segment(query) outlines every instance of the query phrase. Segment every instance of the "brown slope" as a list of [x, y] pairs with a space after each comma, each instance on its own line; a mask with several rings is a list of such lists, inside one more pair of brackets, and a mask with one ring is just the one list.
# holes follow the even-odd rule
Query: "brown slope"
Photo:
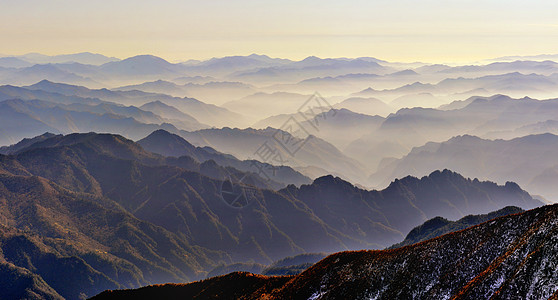
[[10, 263], [30, 271], [43, 279], [62, 296], [76, 299], [80, 293], [91, 296], [109, 287], [136, 287], [149, 283], [191, 280], [203, 275], [202, 271], [215, 265], [214, 260], [227, 259], [220, 254], [189, 244], [175, 235], [161, 228], [137, 219], [109, 200], [67, 190], [41, 177], [13, 175], [5, 172], [0, 172], [0, 222], [4, 228], [0, 232], [0, 257]]
[[[235, 298], [244, 299], [447, 299], [546, 299], [555, 298], [558, 291], [558, 275], [555, 271], [558, 258], [558, 204], [535, 209], [519, 214], [501, 217], [466, 229], [413, 245], [391, 250], [342, 252], [329, 256], [304, 272], [296, 276], [270, 293], [268, 285], [276, 279], [269, 277], [261, 283], [261, 290], [251, 290], [241, 295], [231, 295]], [[226, 277], [217, 277], [200, 282], [206, 289], [217, 290], [242, 281], [231, 274]], [[145, 296], [140, 290], [119, 292], [119, 296]], [[109, 292], [100, 295], [95, 299], [108, 299]], [[172, 296], [184, 295], [177, 291]], [[149, 291], [156, 294], [155, 287]]]
[[265, 295], [285, 284], [293, 276], [278, 276], [270, 277], [242, 272], [236, 272], [226, 275], [220, 276], [188, 284], [167, 284], [150, 286], [134, 290], [112, 290], [106, 291], [92, 298], [92, 300], [105, 299], [123, 299], [127, 298], [132, 299], [200, 299], [242, 299], [253, 296], [257, 297]]

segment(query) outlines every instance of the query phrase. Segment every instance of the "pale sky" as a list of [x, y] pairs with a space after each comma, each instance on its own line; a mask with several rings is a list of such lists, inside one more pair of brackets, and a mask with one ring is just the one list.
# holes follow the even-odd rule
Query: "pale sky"
[[141, 0], [130, 1], [110, 0], [83, 1], [49, 0], [0, 0], [0, 54], [14, 55], [35, 52], [53, 55], [88, 51], [123, 58], [139, 54], [153, 54], [171, 61], [180, 61], [232, 55], [265, 54], [275, 57], [299, 59], [312, 55], [323, 57], [350, 57], [369, 56], [394, 61], [463, 62], [510, 55], [558, 54], [558, 1], [435, 0], [361, 0], [334, 1], [326, 0], [273, 1], [237, 0], [161, 1]]

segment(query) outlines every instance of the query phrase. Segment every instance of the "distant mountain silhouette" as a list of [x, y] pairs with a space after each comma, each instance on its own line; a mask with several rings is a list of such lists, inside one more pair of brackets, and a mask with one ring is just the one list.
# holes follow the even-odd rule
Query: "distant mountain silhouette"
[[[347, 156], [331, 144], [313, 135], [308, 137], [296, 137], [287, 132], [269, 127], [261, 130], [247, 129], [233, 129], [225, 127], [221, 129], [206, 129], [193, 132], [182, 132], [182, 136], [192, 143], [199, 146], [209, 146], [221, 152], [231, 154], [242, 160], [253, 159], [258, 159], [257, 150], [268, 144], [272, 151], [279, 153], [276, 159], [270, 158], [270, 161], [282, 162], [281, 164], [293, 167], [301, 167], [316, 166], [326, 170], [331, 174], [334, 174], [355, 182], [363, 179], [364, 170], [357, 161]], [[284, 147], [280, 144], [286, 145], [283, 141], [292, 141], [290, 145], [304, 145], [295, 152], [296, 148]], [[295, 124], [293, 130], [303, 130]]]
[[501, 182], [512, 180], [518, 183], [532, 193], [541, 195], [549, 199], [558, 199], [553, 181], [558, 179], [558, 159], [553, 153], [558, 144], [558, 136], [551, 134], [544, 134], [540, 135], [531, 135], [510, 140], [486, 140], [471, 136], [459, 136], [441, 143], [428, 143], [424, 146], [415, 148], [407, 155], [386, 165], [371, 177], [375, 184], [386, 185], [392, 180], [406, 174], [417, 176], [425, 175], [443, 166], [457, 171], [465, 176], [477, 176], [483, 179]]
[[69, 84], [75, 84], [93, 87], [99, 87], [101, 84], [90, 78], [81, 76], [61, 69], [54, 65], [48, 64], [43, 64], [41, 65], [37, 64], [35, 65], [15, 70], [4, 76], [0, 77], [0, 84], [23, 85], [28, 85], [44, 79], [48, 79], [53, 81], [66, 83]]
[[140, 55], [132, 57], [119, 61], [109, 62], [100, 66], [100, 70], [104, 73], [115, 76], [130, 78], [155, 75], [158, 76], [172, 76], [177, 77], [183, 69], [180, 65], [172, 64], [161, 58], [151, 55]]
[[101, 132], [111, 132], [121, 134], [133, 139], [140, 139], [155, 130], [163, 128], [174, 132], [178, 132], [177, 128], [170, 124], [166, 123], [164, 119], [150, 112], [143, 111], [134, 107], [124, 107], [111, 104], [100, 104], [95, 106], [76, 104], [59, 104], [37, 100], [5, 100], [0, 103], [0, 126], [6, 130], [0, 133], [0, 144], [10, 144], [29, 136], [35, 136], [45, 132], [60, 133], [85, 132], [93, 130]]
[[183, 120], [187, 120], [192, 122], [197, 120], [195, 118], [171, 106], [159, 101], [153, 101], [140, 106], [141, 109], [144, 109], [169, 119]]
[[418, 147], [430, 142], [441, 142], [465, 133], [477, 136], [487, 136], [491, 138], [513, 138], [523, 136], [529, 133], [520, 128], [538, 123], [542, 121], [555, 120], [558, 109], [558, 99], [539, 100], [528, 98], [514, 99], [504, 95], [495, 95], [490, 97], [473, 97], [461, 103], [455, 103], [442, 109], [416, 108], [404, 108], [391, 115], [376, 129], [355, 140], [344, 149], [347, 154], [360, 161], [365, 162], [370, 169], [375, 169], [382, 158], [391, 157], [400, 158], [409, 153], [413, 147]]
[[82, 87], [56, 83], [48, 81], [42, 81], [34, 85], [27, 87], [29, 89], [38, 90], [67, 95], [73, 95], [86, 98], [94, 98], [126, 105], [131, 105], [138, 106], [155, 101], [159, 101], [176, 108], [183, 112], [192, 116], [202, 123], [216, 126], [220, 124], [243, 123], [243, 116], [229, 111], [227, 109], [210, 104], [207, 104], [193, 98], [180, 98], [162, 94], [149, 93], [138, 91], [113, 91], [106, 89], [89, 89]]
[[270, 170], [267, 175], [271, 179], [280, 183], [300, 185], [310, 183], [311, 179], [286, 166], [275, 166], [254, 160], [241, 161], [231, 155], [221, 153], [209, 147], [196, 147], [194, 146], [178, 135], [170, 133], [164, 130], [157, 130], [146, 137], [136, 142], [148, 151], [166, 156], [171, 156], [178, 157], [186, 155], [191, 157], [202, 163], [211, 159], [222, 166], [232, 167], [245, 172], [257, 173], [261, 170]]
[[119, 59], [113, 57], [109, 57], [99, 54], [87, 52], [81, 52], [83, 53], [67, 54], [50, 56], [37, 53], [30, 53], [16, 57], [25, 61], [35, 64], [45, 64], [52, 63], [50, 64], [61, 63], [76, 63], [94, 65], [102, 65], [102, 64], [114, 61], [118, 61]]
[[184, 88], [172, 82], [168, 81], [160, 80], [155, 81], [146, 82], [139, 84], [124, 86], [113, 89], [113, 90], [118, 91], [130, 91], [137, 90], [152, 93], [156, 93], [165, 94], [178, 97], [182, 97], [186, 96]]
[[344, 108], [352, 111], [358, 113], [366, 114], [372, 116], [377, 115], [385, 117], [395, 110], [387, 104], [378, 99], [372, 98], [366, 98], [352, 97], [346, 99], [339, 103], [332, 106], [338, 109]]
[[0, 57], [0, 67], [7, 68], [18, 68], [29, 67], [33, 65], [32, 63], [25, 61], [15, 57]]

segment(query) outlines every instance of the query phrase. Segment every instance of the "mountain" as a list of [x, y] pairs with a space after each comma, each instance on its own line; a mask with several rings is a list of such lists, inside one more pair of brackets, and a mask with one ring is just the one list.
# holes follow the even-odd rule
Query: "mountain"
[[29, 67], [34, 65], [26, 61], [20, 59], [16, 57], [0, 57], [0, 67], [7, 68], [18, 68]]
[[344, 108], [357, 113], [365, 114], [373, 116], [376, 115], [380, 116], [385, 117], [391, 113], [395, 112], [394, 108], [378, 99], [372, 98], [350, 97], [332, 106], [337, 109]]
[[[161, 102], [156, 106], [152, 105], [144, 106], [151, 108], [146, 110], [132, 106], [125, 106], [114, 103], [101, 100], [97, 98], [83, 98], [98, 96], [113, 100], [118, 99], [118, 95], [113, 95], [109, 90], [90, 90], [83, 87], [54, 83], [44, 80], [31, 86], [24, 88], [8, 86], [0, 86], [0, 100], [17, 99], [30, 100], [39, 99], [51, 102], [72, 105], [57, 105], [65, 110], [84, 112], [89, 112], [97, 114], [108, 114], [134, 118], [137, 122], [157, 124], [170, 123], [183, 130], [196, 130], [209, 127], [200, 123], [192, 117], [174, 109], [174, 113], [169, 113], [169, 107]], [[158, 112], [167, 113], [173, 118], [167, 119], [156, 115]], [[109, 132], [124, 133], [120, 130], [114, 131], [103, 129]], [[93, 127], [92, 130], [96, 130], [97, 127]], [[165, 126], [170, 129], [171, 127]]]
[[[311, 184], [298, 188], [293, 185], [279, 191], [259, 190], [251, 205], [242, 210], [228, 210], [219, 195], [219, 180], [227, 177], [211, 176], [215, 179], [200, 177], [195, 161], [185, 164], [187, 156], [179, 160], [159, 156], [145, 151], [137, 144], [118, 136], [89, 133], [52, 137], [21, 150], [12, 158], [27, 171], [17, 171], [41, 176], [70, 189], [102, 195], [117, 202], [137, 217], [162, 226], [187, 238], [196, 245], [218, 249], [227, 249], [236, 256], [256, 258], [268, 255], [278, 258], [295, 254], [297, 249], [304, 249], [308, 252], [323, 251], [328, 248], [359, 247], [369, 242], [389, 246], [402, 238], [402, 234], [431, 217], [440, 216], [457, 219], [469, 213], [489, 212], [507, 205], [515, 205], [528, 208], [541, 204], [511, 182], [502, 187], [492, 183], [469, 180], [449, 171], [437, 172], [421, 179], [408, 177], [395, 181], [384, 191], [368, 191], [360, 189], [343, 180], [329, 176], [318, 178]], [[243, 244], [236, 244], [235, 240], [250, 238], [249, 232], [260, 227], [247, 226], [252, 222], [265, 222], [263, 226], [272, 232], [279, 230], [279, 240], [273, 239], [274, 251], [268, 236], [254, 233], [260, 248], [270, 252], [258, 254]], [[212, 217], [204, 224], [195, 220], [208, 213]], [[220, 242], [207, 238], [207, 234], [224, 236]], [[231, 168], [230, 173], [233, 178], [238, 172]], [[256, 217], [261, 210], [266, 211], [264, 215]], [[301, 223], [308, 227], [301, 232]]]
[[255, 160], [249, 160], [243, 161], [239, 160], [233, 156], [221, 153], [209, 147], [196, 147], [194, 146], [178, 135], [170, 133], [164, 130], [157, 130], [141, 140], [137, 141], [145, 150], [166, 156], [171, 156], [178, 157], [187, 155], [202, 163], [211, 159], [221, 166], [232, 167], [245, 172], [252, 172], [256, 173], [260, 170], [274, 170], [267, 174], [270, 179], [280, 183], [289, 184], [294, 184], [298, 186], [302, 184], [307, 184], [312, 181], [307, 177], [286, 166], [275, 166]]
[[[527, 95], [538, 98], [553, 98], [558, 96], [555, 92], [558, 83], [554, 77], [550, 75], [542, 75], [534, 73], [523, 73], [511, 71], [503, 73], [495, 72], [494, 74], [478, 73], [466, 74], [468, 77], [448, 77], [449, 75], [442, 75], [437, 81], [430, 79], [430, 82], [418, 82], [408, 83], [394, 88], [393, 86], [381, 89], [378, 87], [371, 88], [368, 82], [368, 88], [352, 94], [352, 96], [359, 97], [374, 97], [388, 103], [398, 98], [403, 97], [411, 98], [415, 95], [430, 94], [437, 99], [426, 107], [434, 107], [454, 101], [456, 96], [478, 96], [500, 94], [505, 94], [510, 96], [519, 98]], [[411, 107], [404, 103], [400, 107]], [[425, 80], [429, 79], [425, 74]], [[377, 80], [371, 83], [377, 84]], [[481, 92], [481, 94], [476, 93], [474, 91]]]
[[384, 158], [401, 158], [410, 152], [413, 147], [418, 147], [430, 142], [442, 142], [456, 136], [465, 134], [495, 138], [513, 138], [522, 136], [521, 127], [538, 123], [542, 121], [555, 120], [558, 109], [558, 99], [539, 100], [526, 97], [518, 99], [503, 95], [495, 95], [490, 97], [477, 97], [471, 98], [461, 103], [454, 103], [454, 106], [441, 109], [419, 108], [401, 109], [394, 114], [389, 115], [380, 127], [354, 141], [344, 149], [345, 153], [358, 160], [372, 170], [376, 169], [380, 161]]
[[287, 257], [280, 260], [276, 261], [269, 265], [266, 265], [254, 263], [239, 263], [228, 265], [219, 265], [208, 273], [208, 278], [223, 275], [234, 272], [248, 272], [257, 274], [278, 276], [285, 275], [295, 275], [300, 273], [327, 256], [325, 253], [307, 253], [289, 257]]
[[468, 135], [456, 137], [441, 143], [428, 143], [423, 146], [414, 148], [411, 152], [402, 158], [394, 161], [376, 172], [371, 178], [379, 185], [386, 185], [392, 180], [404, 174], [419, 176], [425, 175], [442, 166], [450, 168], [466, 176], [474, 176], [481, 179], [502, 182], [512, 180], [518, 183], [532, 193], [541, 195], [550, 200], [558, 200], [558, 195], [554, 187], [553, 180], [557, 179], [558, 159], [552, 154], [554, 149], [558, 146], [558, 136], [551, 134], [542, 134], [540, 135], [531, 135], [510, 140], [487, 140]]
[[109, 57], [99, 54], [87, 52], [82, 52], [84, 53], [68, 54], [50, 56], [37, 53], [30, 53], [16, 57], [22, 60], [29, 62], [33, 64], [44, 64], [67, 63], [76, 63], [92, 65], [101, 65], [109, 62], [118, 61], [119, 59], [113, 57]]
[[54, 65], [48, 64], [41, 65], [37, 64], [26, 68], [15, 69], [7, 74], [3, 75], [0, 79], [0, 84], [23, 85], [27, 85], [35, 83], [39, 81], [47, 79], [47, 80], [71, 84], [83, 85], [93, 87], [99, 87], [101, 84], [89, 78], [77, 75], [59, 68]]
[[164, 59], [151, 55], [139, 55], [118, 61], [108, 62], [99, 67], [102, 72], [111, 76], [123, 78], [138, 78], [158, 76], [166, 77], [171, 76], [178, 77], [183, 69], [180, 65], [170, 63]]
[[[557, 234], [558, 205], [541, 207], [521, 214], [501, 217], [464, 230], [449, 234], [417, 244], [392, 250], [343, 252], [331, 255], [297, 276], [289, 277], [264, 277], [243, 273], [234, 273], [186, 285], [167, 285], [147, 287], [141, 289], [121, 291], [106, 291], [94, 299], [115, 299], [119, 297], [143, 297], [160, 293], [169, 297], [188, 297], [198, 299], [229, 288], [237, 283], [244, 287], [243, 292], [233, 295], [237, 298], [252, 299], [347, 299], [451, 298], [456, 299], [477, 299], [484, 298], [507, 299], [513, 298], [530, 299], [555, 299], [558, 295], [556, 287], [558, 279], [554, 271], [554, 263], [558, 256], [555, 242]], [[195, 297], [198, 291], [203, 291], [199, 298]]]
[[7, 145], [26, 137], [39, 135], [45, 132], [60, 133], [87, 132], [92, 131], [117, 133], [135, 139], [139, 139], [158, 129], [166, 129], [174, 132], [178, 132], [177, 128], [150, 112], [143, 111], [134, 107], [124, 107], [111, 104], [101, 104], [93, 106], [84, 104], [60, 104], [37, 100], [5, 100], [0, 103], [0, 126], [5, 129], [0, 135], [0, 145]]
[[369, 61], [365, 59], [341, 59], [327, 58], [323, 59], [314, 56], [310, 56], [300, 61], [291, 62], [277, 66], [264, 67], [251, 70], [241, 71], [235, 72], [227, 77], [237, 80], [259, 83], [281, 83], [297, 81], [318, 77], [334, 77], [348, 74], [361, 73], [384, 74], [389, 73], [392, 69], [381, 65], [374, 61]]
[[491, 61], [518, 61], [516, 60], [524, 61], [528, 60], [529, 61], [544, 61], [548, 60], [553, 61], [557, 61], [558, 59], [558, 55], [554, 54], [540, 54], [542, 55], [521, 56], [507, 56], [499, 57], [492, 59], [488, 60]]
[[[313, 135], [299, 137], [294, 134], [312, 130], [308, 128], [291, 122], [285, 126], [285, 130], [291, 129], [293, 133], [269, 127], [263, 130], [230, 128], [214, 129], [206, 129], [193, 132], [181, 132], [181, 136], [193, 144], [199, 146], [209, 146], [221, 152], [233, 155], [242, 160], [250, 160], [254, 159], [275, 165], [284, 165], [296, 168], [301, 167], [316, 166], [326, 170], [331, 174], [342, 177], [354, 182], [362, 182], [365, 172], [358, 162], [344, 154], [333, 145]], [[295, 128], [287, 128], [291, 125]]]
[[169, 119], [183, 120], [182, 121], [198, 122], [195, 118], [175, 108], [160, 101], [155, 101], [144, 104], [138, 108], [146, 110]]
[[499, 217], [514, 214], [521, 213], [525, 211], [519, 207], [509, 206], [496, 211], [482, 215], [469, 215], [456, 221], [451, 221], [445, 218], [440, 217], [436, 217], [427, 221], [421, 225], [412, 229], [401, 243], [395, 244], [388, 248], [397, 248], [413, 244], [424, 241], [449, 233], [465, 229]]
[[0, 86], [0, 101], [7, 100], [19, 99], [24, 100], [41, 100], [56, 103], [70, 104], [72, 103], [91, 104], [93, 105], [103, 103], [103, 101], [99, 99], [95, 98], [86, 98], [78, 96], [66, 95], [59, 93], [46, 91], [42, 90], [38, 90], [7, 85], [2, 85], [4, 86]]
[[34, 85], [27, 87], [29, 89], [38, 90], [61, 94], [69, 96], [77, 96], [85, 98], [94, 98], [126, 105], [138, 106], [155, 101], [159, 101], [167, 105], [172, 106], [189, 115], [190, 115], [203, 124], [210, 124], [214, 126], [224, 126], [245, 123], [243, 116], [232, 112], [224, 108], [202, 102], [193, 98], [180, 98], [162, 94], [148, 93], [140, 91], [114, 91], [106, 89], [89, 89], [84, 87], [57, 83], [46, 81], [42, 81]]
[[58, 129], [54, 128], [43, 122], [35, 118], [21, 109], [20, 107], [23, 101], [19, 100], [8, 100], [0, 102], [0, 123], [3, 130], [0, 133], [0, 145], [7, 145], [15, 143], [23, 138], [30, 136], [36, 136], [45, 132], [50, 132], [59, 133]]
[[185, 64], [189, 73], [199, 74], [214, 76], [224, 76], [232, 73], [266, 67], [281, 66], [292, 62], [286, 59], [271, 58], [265, 55], [252, 54], [248, 56], [230, 56], [219, 58], [212, 58], [208, 60], [196, 63], [189, 64]]
[[423, 107], [430, 107], [434, 108], [439, 106], [445, 104], [445, 101], [436, 97], [430, 93], [421, 93], [417, 94], [413, 94], [401, 96], [389, 102], [389, 105], [393, 107], [398, 109], [402, 108]]
[[137, 90], [145, 92], [154, 93], [165, 94], [177, 97], [184, 97], [185, 93], [184, 88], [172, 82], [168, 81], [160, 80], [155, 81], [146, 82], [139, 84], [124, 86], [112, 89], [112, 90], [117, 91], [130, 91]]
[[379, 128], [386, 119], [377, 115], [372, 116], [364, 114], [353, 112], [347, 109], [332, 109], [325, 111], [309, 120], [302, 123], [303, 126], [310, 128], [317, 128], [314, 135], [332, 144], [339, 149], [343, 149], [349, 144], [355, 140]]
[[11, 154], [18, 152], [38, 142], [40, 142], [55, 136], [57, 135], [48, 132], [41, 135], [37, 136], [33, 138], [25, 138], [17, 143], [9, 146], [4, 146], [0, 147], [0, 154], [8, 155]]
[[[338, 178], [328, 176], [316, 179], [313, 183], [297, 187], [292, 184], [279, 191], [268, 190], [265, 184], [253, 175], [245, 181], [253, 192], [244, 206], [230, 206], [224, 197], [223, 188], [245, 177], [245, 173], [229, 167], [224, 168], [211, 161], [200, 163], [190, 156], [165, 157], [146, 151], [138, 144], [117, 135], [88, 133], [40, 138], [9, 156], [0, 155], [0, 197], [8, 201], [1, 202], [0, 219], [8, 226], [27, 235], [35, 235], [33, 246], [26, 242], [18, 243], [2, 252], [9, 262], [38, 276], [63, 297], [75, 298], [82, 291], [87, 297], [103, 289], [117, 289], [164, 282], [183, 282], [201, 278], [218, 265], [245, 262], [269, 264], [278, 259], [303, 253], [384, 247], [401, 240], [404, 232], [436, 215], [453, 218], [470, 213], [485, 213], [510, 204], [528, 208], [541, 204], [511, 182], [504, 186], [467, 179], [449, 171], [435, 172], [421, 179], [408, 177], [396, 181], [384, 191], [366, 191]], [[65, 274], [82, 274], [60, 278], [52, 266], [61, 267]], [[67, 278], [76, 279], [73, 285], [65, 283]], [[58, 261], [71, 257], [67, 264]]]
[[196, 98], [210, 104], [221, 105], [227, 102], [254, 94], [258, 89], [251, 85], [241, 82], [219, 81], [214, 81], [201, 84], [195, 83], [188, 83], [183, 86], [186, 96]]
[[314, 108], [315, 112], [304, 115], [298, 113], [278, 115], [263, 119], [251, 126], [251, 128], [262, 129], [269, 127], [279, 128], [294, 119], [303, 127], [308, 129], [311, 134], [332, 144], [339, 149], [343, 149], [350, 143], [364, 135], [378, 128], [385, 119], [377, 115], [373, 116], [354, 112], [347, 109], [332, 109], [329, 107]]
[[171, 81], [178, 85], [185, 85], [189, 83], [203, 84], [208, 82], [217, 81], [216, 78], [208, 76], [201, 76], [197, 75], [199, 76], [183, 76], [176, 78], [172, 79]]
[[93, 300], [104, 299], [120, 299], [124, 297], [149, 299], [156, 298], [172, 299], [176, 298], [183, 299], [223, 299], [225, 298], [238, 299], [258, 292], [267, 294], [280, 287], [291, 279], [289, 276], [275, 276], [269, 277], [247, 273], [238, 272], [227, 275], [193, 283], [187, 286], [180, 284], [170, 284], [158, 286], [148, 286], [139, 291], [134, 290], [124, 291], [106, 291], [92, 298]]
[[493, 94], [502, 93], [515, 97], [522, 97], [527, 94], [532, 97], [538, 97], [543, 98], [552, 97], [556, 97], [555, 90], [558, 83], [551, 77], [533, 73], [524, 74], [516, 71], [508, 73], [484, 76], [476, 78], [467, 78], [445, 79], [436, 84], [436, 89], [456, 93], [481, 88], [486, 90]]
[[348, 80], [343, 80], [338, 77], [327, 76], [325, 77], [320, 77], [305, 79], [294, 84], [278, 84], [263, 88], [268, 91], [282, 91], [294, 93], [310, 94], [318, 91], [322, 94], [327, 95], [334, 95], [350, 93], [356, 89]]
[[[266, 262], [327, 246], [346, 248], [342, 243], [352, 239], [336, 232], [314, 216], [309, 208], [299, 201], [291, 199], [269, 190], [256, 190], [259, 195], [246, 209], [232, 207], [225, 203], [220, 192], [223, 182], [203, 176], [196, 172], [161, 164], [160, 157], [143, 151], [139, 146], [118, 136], [87, 134], [52, 138], [32, 145], [13, 157], [1, 157], [5, 171], [30, 176], [34, 174], [50, 179], [69, 189], [95, 195], [94, 201], [105, 207], [118, 207], [144, 222], [167, 228], [163, 231], [152, 229], [147, 225], [139, 225], [150, 230], [153, 236], [131, 228], [129, 233], [115, 224], [109, 225], [117, 232], [122, 232], [125, 239], [130, 234], [129, 242], [147, 252], [135, 255], [145, 257], [146, 262], [140, 265], [140, 260], [131, 261], [142, 270], [160, 265], [158, 256], [176, 266], [145, 279], [151, 282], [187, 280], [191, 275], [176, 272], [195, 272], [200, 276], [215, 266], [214, 261], [229, 264], [235, 261], [246, 261], [250, 259]], [[81, 224], [78, 218], [71, 221], [78, 226], [87, 226], [88, 222], [98, 222], [105, 227], [105, 213], [97, 212], [83, 208], [84, 212], [93, 211]], [[136, 246], [128, 246], [124, 241], [106, 245], [132, 251]], [[21, 213], [15, 221], [22, 226], [29, 223], [24, 218], [33, 218], [30, 214]], [[88, 234], [102, 235], [107, 229], [89, 226]], [[186, 253], [179, 248], [194, 244], [199, 254]], [[114, 248], [108, 253], [129, 259], [134, 258]], [[36, 200], [29, 197], [28, 202], [16, 201], [12, 203], [23, 205], [23, 211]], [[23, 185], [14, 196], [23, 197], [22, 192], [30, 190]], [[73, 212], [53, 212], [54, 216], [62, 217]], [[175, 241], [160, 240], [169, 234]], [[181, 262], [168, 255], [184, 256]], [[145, 244], [132, 239], [146, 237]], [[67, 233], [54, 223], [51, 228]], [[9, 219], [14, 218], [15, 211], [3, 210], [10, 213]], [[2, 184], [7, 184], [13, 181], [9, 176]], [[54, 222], [68, 226], [64, 219]], [[185, 260], [192, 264], [198, 261], [200, 265], [185, 265]], [[104, 234], [108, 244], [112, 237]], [[56, 206], [65, 209], [69, 199], [65, 204]], [[210, 250], [202, 245], [223, 250]], [[235, 178], [237, 174], [230, 170], [231, 177]], [[305, 229], [293, 227], [293, 222]], [[36, 197], [50, 198], [39, 193]], [[221, 256], [225, 252], [232, 256]], [[29, 208], [28, 213], [36, 211]], [[128, 220], [121, 217], [116, 220]], [[204, 259], [203, 255], [212, 256]], [[269, 230], [268, 234], [262, 228]]]
[[[467, 179], [456, 173], [446, 170], [434, 172], [427, 176], [419, 178], [409, 176], [393, 181], [386, 189], [368, 191], [356, 187], [338, 178], [327, 176], [316, 179], [312, 185], [304, 185], [297, 189], [288, 186], [283, 192], [303, 201], [313, 208], [314, 213], [327, 223], [349, 235], [365, 235], [374, 236], [374, 240], [383, 244], [387, 243], [402, 232], [407, 232], [417, 224], [422, 223], [421, 219], [442, 216], [453, 219], [457, 219], [469, 214], [475, 214], [481, 211], [488, 213], [508, 205], [516, 205], [525, 208], [531, 208], [541, 205], [539, 201], [531, 200], [527, 193], [523, 193], [515, 183], [508, 182], [505, 186], [498, 186], [493, 183]], [[491, 196], [480, 194], [477, 189], [481, 187], [486, 191], [490, 190]], [[392, 202], [387, 199], [397, 199], [400, 197], [406, 200]]]
[[477, 65], [459, 66], [440, 71], [443, 73], [478, 73], [489, 74], [500, 73], [498, 74], [513, 72], [520, 72], [526, 74], [536, 73], [538, 74], [549, 75], [558, 71], [558, 63], [550, 60], [539, 61], [519, 60], [508, 62], [496, 62], [485, 65]]
[[[13, 158], [2, 156], [0, 167], [0, 196], [3, 200], [1, 216], [4, 224], [0, 230], [0, 243], [2, 250], [2, 278], [17, 272], [23, 276], [32, 275], [37, 285], [50, 293], [72, 299], [91, 296], [107, 288], [132, 288], [149, 283], [191, 280], [197, 278], [197, 272], [213, 265], [212, 259], [227, 258], [220, 254], [194, 247], [163, 228], [140, 220], [105, 198], [68, 190], [44, 178], [32, 175], [22, 165], [16, 166]], [[28, 286], [6, 285], [22, 294]]]
[[[189, 79], [195, 82], [187, 82], [182, 85], [179, 85], [173, 82], [161, 80], [119, 87], [112, 90], [117, 91], [132, 91], [137, 90], [150, 93], [155, 93], [164, 94], [176, 97], [189, 97], [199, 99], [204, 102], [219, 105], [229, 101], [234, 100], [253, 94], [257, 91], [253, 86], [239, 82], [231, 82], [212, 80], [208, 80], [201, 77], [196, 79]], [[182, 78], [186, 81], [189, 78]]]

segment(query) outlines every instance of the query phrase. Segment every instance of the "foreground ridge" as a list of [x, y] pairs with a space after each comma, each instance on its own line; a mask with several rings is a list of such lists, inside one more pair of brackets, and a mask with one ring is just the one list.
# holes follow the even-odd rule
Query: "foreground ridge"
[[[220, 290], [240, 284], [243, 295], [234, 295], [239, 299], [470, 299], [555, 299], [558, 294], [558, 275], [555, 271], [558, 266], [558, 205], [542, 207], [518, 214], [497, 218], [475, 226], [416, 244], [390, 250], [340, 252], [329, 256], [299, 275], [292, 277], [268, 277], [244, 273], [235, 273], [185, 285], [181, 285], [170, 294], [168, 285], [133, 290], [109, 291], [100, 294], [93, 299], [113, 299], [123, 297], [140, 297], [154, 295], [159, 291], [169, 298], [179, 298], [189, 296], [194, 299], [217, 297]], [[204, 293], [194, 293], [202, 288]], [[246, 282], [250, 282], [250, 288], [246, 288]]]

